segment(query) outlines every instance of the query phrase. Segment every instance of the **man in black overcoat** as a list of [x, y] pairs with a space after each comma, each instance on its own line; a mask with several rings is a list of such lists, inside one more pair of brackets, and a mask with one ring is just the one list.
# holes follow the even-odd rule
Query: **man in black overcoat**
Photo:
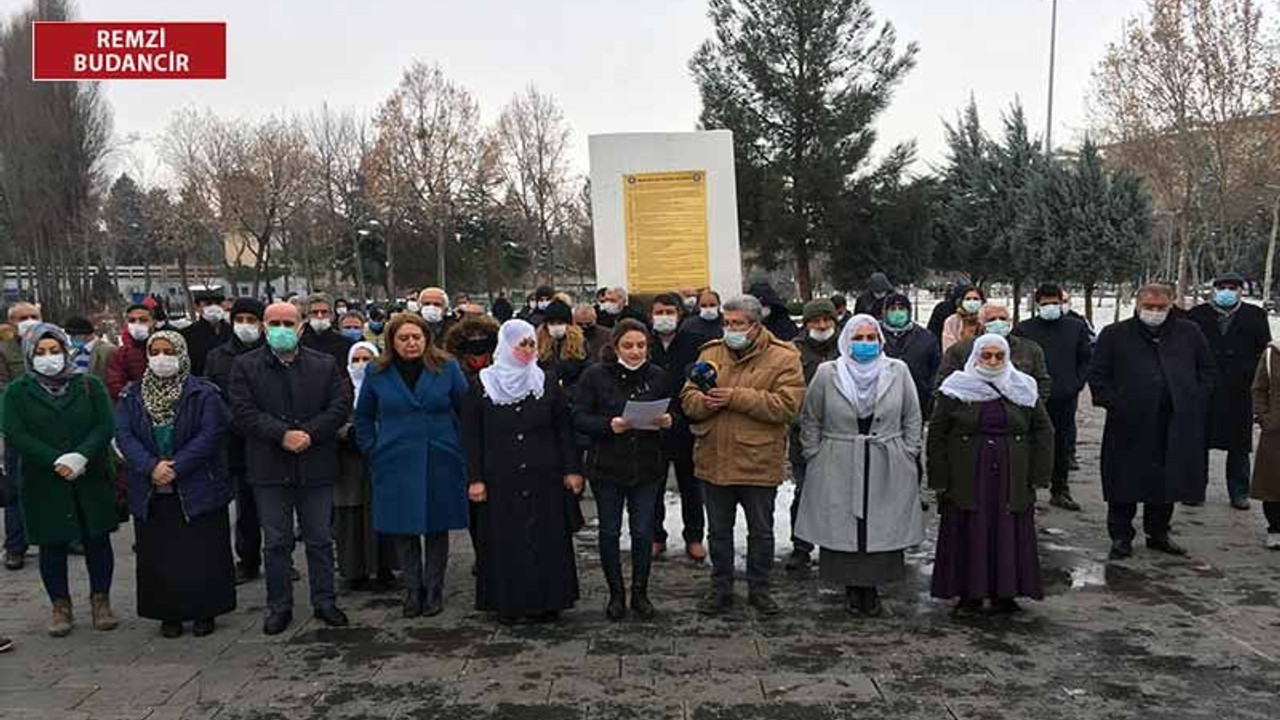
[[1112, 541], [1111, 558], [1120, 559], [1131, 556], [1137, 503], [1144, 503], [1143, 524], [1148, 548], [1173, 555], [1186, 555], [1186, 551], [1168, 536], [1175, 502], [1203, 502], [1207, 471], [1204, 455], [1207, 409], [1217, 374], [1209, 347], [1196, 324], [1170, 316], [1174, 296], [1169, 286], [1152, 284], [1138, 290], [1136, 317], [1105, 327], [1097, 342], [1089, 375], [1093, 404], [1106, 410], [1101, 463], [1104, 499], [1108, 504], [1108, 530]]
[[1251, 388], [1259, 358], [1272, 338], [1267, 313], [1260, 307], [1242, 302], [1244, 278], [1236, 273], [1229, 273], [1214, 280], [1214, 297], [1189, 311], [1189, 319], [1198, 324], [1213, 354], [1219, 377], [1208, 410], [1207, 449], [1226, 450], [1226, 483], [1231, 505], [1238, 510], [1249, 510], [1250, 459], [1253, 419]]

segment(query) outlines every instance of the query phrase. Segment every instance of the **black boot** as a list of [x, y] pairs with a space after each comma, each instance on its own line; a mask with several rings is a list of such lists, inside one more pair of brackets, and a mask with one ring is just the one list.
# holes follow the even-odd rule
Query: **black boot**
[[877, 588], [873, 587], [861, 588], [861, 612], [868, 617], [879, 617], [883, 612], [883, 608], [878, 593]]
[[424, 611], [424, 593], [415, 588], [407, 588], [404, 592], [402, 616], [405, 618], [415, 618], [421, 616]]
[[631, 609], [637, 617], [643, 620], [648, 620], [653, 618], [657, 615], [657, 610], [648, 597], [647, 592], [647, 585], [633, 584], [632, 588]]
[[847, 613], [854, 616], [861, 614], [861, 589], [853, 586], [847, 586], [844, 608]]
[[606, 617], [612, 621], [618, 621], [624, 619], [626, 615], [626, 594], [622, 582], [610, 580], [609, 585], [610, 596], [606, 608]]

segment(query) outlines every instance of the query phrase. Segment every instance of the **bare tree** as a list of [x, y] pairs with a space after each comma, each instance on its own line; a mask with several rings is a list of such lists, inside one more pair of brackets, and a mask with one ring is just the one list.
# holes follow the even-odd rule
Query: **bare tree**
[[48, 316], [57, 317], [74, 308], [86, 308], [91, 290], [92, 243], [86, 241], [95, 226], [91, 213], [103, 186], [102, 162], [108, 153], [112, 115], [96, 83], [35, 83], [31, 82], [32, 24], [34, 20], [68, 20], [73, 13], [65, 0], [37, 0], [30, 11], [16, 15], [0, 33], [0, 191], [5, 201], [8, 224], [20, 256], [35, 269], [35, 294]]
[[1267, 34], [1260, 5], [1252, 0], [1148, 0], [1146, 17], [1131, 19], [1121, 40], [1111, 45], [1095, 73], [1094, 102], [1109, 164], [1132, 168], [1147, 178], [1158, 208], [1174, 215], [1179, 298], [1186, 297], [1191, 272], [1198, 272], [1203, 262], [1220, 269], [1225, 262], [1224, 249], [1234, 244], [1258, 210], [1259, 188], [1268, 184], [1280, 146], [1280, 123], [1274, 115], [1276, 80], [1280, 75], [1280, 52]]
[[449, 236], [453, 231], [455, 209], [478, 155], [480, 133], [478, 105], [470, 93], [447, 78], [439, 66], [418, 62], [405, 71], [397, 88], [379, 110], [376, 122], [379, 133], [379, 144], [386, 168], [383, 172], [402, 181], [430, 224], [436, 237], [438, 283], [445, 286], [442, 264]]
[[504, 108], [493, 131], [501, 153], [500, 169], [505, 180], [509, 202], [517, 209], [525, 227], [526, 243], [537, 250], [539, 281], [553, 283], [556, 265], [553, 238], [564, 233], [574, 208], [568, 157], [570, 131], [561, 110], [553, 98], [530, 86], [522, 93], [512, 98]]

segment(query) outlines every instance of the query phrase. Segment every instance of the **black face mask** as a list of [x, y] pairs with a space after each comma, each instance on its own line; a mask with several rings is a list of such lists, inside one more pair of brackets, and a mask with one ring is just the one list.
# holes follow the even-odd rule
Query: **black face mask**
[[497, 340], [496, 336], [488, 338], [479, 338], [467, 339], [462, 342], [460, 348], [461, 355], [480, 356], [488, 354], [496, 350]]

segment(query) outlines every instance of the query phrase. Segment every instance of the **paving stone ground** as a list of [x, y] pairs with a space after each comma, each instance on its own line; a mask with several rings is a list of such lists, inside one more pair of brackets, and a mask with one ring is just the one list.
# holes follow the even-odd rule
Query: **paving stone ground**
[[[590, 527], [577, 538], [584, 600], [557, 625], [504, 628], [472, 609], [471, 559], [465, 535], [456, 537], [448, 581], [448, 609], [440, 617], [407, 621], [400, 617], [398, 594], [353, 593], [339, 598], [354, 626], [330, 630], [309, 619], [304, 582], [298, 585], [297, 622], [287, 634], [267, 639], [260, 630], [265, 598], [262, 582], [241, 587], [239, 611], [220, 620], [218, 632], [206, 638], [163, 639], [157, 624], [136, 618], [130, 532], [116, 534], [117, 570], [114, 601], [124, 623], [117, 631], [102, 634], [87, 627], [87, 582], [82, 566], [72, 565], [79, 625], [69, 638], [57, 640], [43, 634], [48, 609], [35, 566], [0, 576], [0, 634], [15, 638], [17, 649], [0, 657], [0, 720], [188, 720], [282, 720], [332, 718], [451, 718], [708, 720], [888, 718], [907, 720], [1241, 718], [1280, 718], [1280, 554], [1264, 550], [1260, 508], [1247, 513], [1228, 508], [1222, 482], [1222, 456], [1213, 457], [1210, 501], [1201, 508], [1178, 508], [1175, 537], [1192, 551], [1189, 559], [1167, 558], [1139, 548], [1131, 560], [1109, 564], [1097, 470], [1101, 415], [1085, 409], [1080, 426], [1082, 471], [1073, 478], [1075, 494], [1087, 507], [1079, 516], [1052, 509], [1037, 515], [1048, 597], [1014, 618], [953, 619], [950, 605], [927, 597], [935, 513], [929, 513], [930, 541], [911, 554], [909, 579], [888, 589], [887, 616], [879, 620], [853, 619], [842, 611], [842, 594], [813, 578], [774, 576], [784, 615], [769, 621], [741, 608], [725, 619], [704, 620], [692, 608], [708, 582], [706, 568], [681, 559], [678, 540], [669, 558], [655, 566], [651, 592], [663, 613], [658, 621], [610, 623], [602, 616], [605, 593]], [[779, 560], [788, 551], [785, 485], [777, 514]]]

